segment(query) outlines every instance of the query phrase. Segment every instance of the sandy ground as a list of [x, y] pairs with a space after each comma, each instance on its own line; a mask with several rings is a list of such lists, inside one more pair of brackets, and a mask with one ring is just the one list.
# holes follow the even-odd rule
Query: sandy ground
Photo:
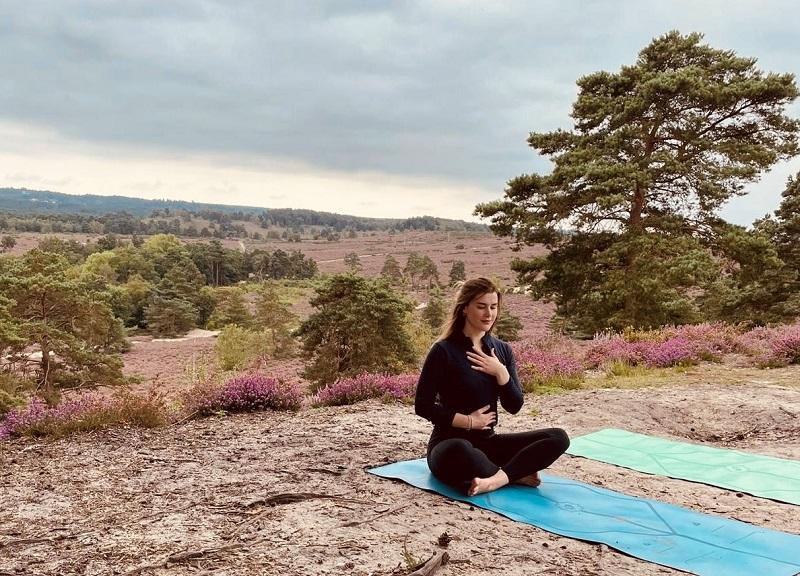
[[[624, 555], [607, 547], [556, 536], [480, 509], [365, 473], [367, 467], [423, 455], [429, 427], [409, 406], [372, 401], [355, 406], [304, 410], [295, 415], [269, 412], [193, 421], [158, 430], [117, 430], [50, 442], [23, 440], [0, 444], [0, 575], [80, 574], [225, 575], [406, 574], [404, 552], [425, 559], [438, 549], [437, 540], [446, 531], [452, 562], [436, 573], [444, 576], [493, 574], [620, 575], [676, 574], [680, 573]], [[609, 426], [800, 460], [800, 367], [766, 371], [726, 366], [700, 367], [688, 373], [664, 376], [662, 385], [648, 388], [579, 390], [560, 396], [529, 397], [518, 416], [501, 416], [501, 430], [512, 431], [556, 425], [576, 436]], [[783, 531], [800, 533], [796, 507], [708, 486], [649, 475], [566, 455], [550, 471], [597, 485]]]

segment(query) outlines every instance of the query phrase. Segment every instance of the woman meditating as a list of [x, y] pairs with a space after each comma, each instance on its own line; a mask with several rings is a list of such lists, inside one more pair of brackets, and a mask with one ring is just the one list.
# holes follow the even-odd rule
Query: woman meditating
[[490, 279], [477, 278], [465, 282], [458, 294], [453, 310], [443, 334], [428, 353], [418, 383], [415, 402], [415, 412], [435, 424], [427, 446], [427, 460], [430, 470], [436, 478], [465, 492], [471, 496], [494, 490], [510, 483], [539, 486], [538, 471], [550, 466], [569, 447], [569, 439], [565, 431], [557, 427], [520, 433], [500, 434], [494, 432], [498, 419], [498, 399], [505, 410], [513, 414], [519, 411], [523, 403], [523, 395], [516, 371], [515, 362], [511, 348], [507, 343], [492, 336], [491, 331], [497, 318], [501, 297], [499, 290]]

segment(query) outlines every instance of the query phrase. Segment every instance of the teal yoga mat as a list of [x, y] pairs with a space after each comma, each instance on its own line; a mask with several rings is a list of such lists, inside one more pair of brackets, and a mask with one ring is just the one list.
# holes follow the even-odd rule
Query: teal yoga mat
[[478, 506], [556, 534], [592, 542], [603, 543], [637, 558], [704, 576], [750, 576], [754, 575], [793, 576], [800, 571], [800, 536], [784, 533], [721, 517], [704, 514], [661, 502], [634, 497], [583, 483], [543, 473], [541, 487], [508, 486], [491, 493], [469, 497], [438, 481], [431, 475], [424, 459], [400, 462], [367, 470], [378, 476], [403, 480], [411, 485]]
[[604, 429], [590, 434], [573, 438], [567, 453], [620, 466], [643, 472], [707, 484], [793, 504], [800, 504], [800, 462], [796, 461], [658, 438], [617, 429]]

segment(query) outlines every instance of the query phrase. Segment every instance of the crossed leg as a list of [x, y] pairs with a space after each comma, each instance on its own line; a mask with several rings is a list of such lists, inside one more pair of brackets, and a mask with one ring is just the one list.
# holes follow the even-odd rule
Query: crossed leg
[[509, 483], [517, 483], [535, 487], [541, 483], [537, 472], [549, 466], [569, 447], [569, 438], [561, 428], [551, 428], [528, 432], [508, 434], [497, 434], [485, 439], [478, 439], [474, 442], [461, 438], [454, 438], [442, 441], [429, 450], [428, 463], [432, 473], [440, 480], [462, 490], [470, 496], [494, 490]]

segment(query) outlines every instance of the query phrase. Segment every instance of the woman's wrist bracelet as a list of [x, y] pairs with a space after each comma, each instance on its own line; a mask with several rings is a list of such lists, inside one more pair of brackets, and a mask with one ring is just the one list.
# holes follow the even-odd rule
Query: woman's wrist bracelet
[[467, 430], [470, 431], [472, 430], [472, 416], [470, 415], [468, 415], [468, 426]]

